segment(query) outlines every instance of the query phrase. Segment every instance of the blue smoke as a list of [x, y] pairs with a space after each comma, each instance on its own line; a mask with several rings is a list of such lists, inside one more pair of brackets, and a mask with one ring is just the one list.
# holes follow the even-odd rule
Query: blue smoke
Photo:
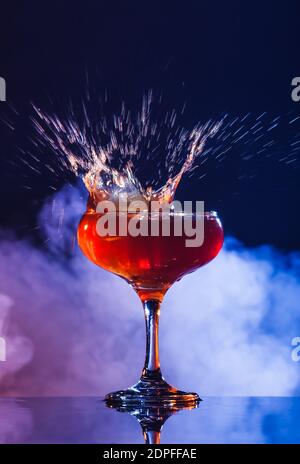
[[[0, 394], [5, 395], [31, 396], [46, 395], [100, 395], [112, 390], [129, 386], [137, 380], [143, 363], [145, 341], [142, 309], [137, 296], [125, 282], [90, 263], [81, 253], [76, 244], [76, 227], [85, 207], [85, 195], [79, 188], [65, 188], [49, 200], [42, 211], [40, 222], [43, 228], [46, 242], [44, 249], [38, 249], [28, 242], [11, 239], [0, 243], [0, 326], [7, 341], [7, 361], [0, 363]], [[224, 249], [212, 263], [181, 280], [168, 292], [162, 306], [160, 342], [163, 372], [168, 381], [183, 389], [198, 391], [200, 395], [279, 396], [300, 394], [300, 363], [293, 362], [291, 356], [291, 340], [300, 334], [300, 258], [298, 253], [283, 254], [268, 245], [250, 250], [232, 238], [227, 237]]]

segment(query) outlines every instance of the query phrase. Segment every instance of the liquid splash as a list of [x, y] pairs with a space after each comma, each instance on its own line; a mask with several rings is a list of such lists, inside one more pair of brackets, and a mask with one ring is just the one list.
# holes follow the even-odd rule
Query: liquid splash
[[[120, 194], [125, 192], [130, 199], [142, 199], [148, 202], [152, 200], [170, 203], [174, 198], [176, 190], [183, 175], [191, 169], [196, 158], [202, 154], [207, 140], [215, 135], [223, 124], [223, 118], [217, 122], [210, 120], [204, 125], [197, 124], [192, 130], [187, 130], [176, 124], [177, 114], [175, 109], [156, 120], [153, 112], [153, 94], [150, 90], [143, 98], [141, 108], [137, 113], [133, 114], [122, 103], [121, 110], [110, 119], [102, 117], [97, 121], [91, 120], [84, 102], [82, 102], [83, 114], [83, 121], [80, 123], [71, 107], [67, 119], [62, 119], [57, 116], [45, 113], [34, 104], [35, 116], [31, 118], [41, 143], [51, 148], [60, 158], [62, 164], [65, 168], [82, 177], [85, 185], [89, 192], [92, 203], [96, 205], [99, 201], [108, 199], [116, 201]], [[158, 163], [157, 177], [148, 179], [142, 184], [139, 175], [142, 166], [149, 160], [155, 160], [159, 156], [161, 160]]]
[[[28, 128], [25, 138], [18, 148], [19, 153], [17, 162], [10, 160], [10, 164], [19, 169], [23, 165], [35, 175], [48, 176], [49, 182], [48, 189], [55, 191], [61, 187], [63, 181], [70, 184], [70, 174], [80, 176], [94, 200], [117, 196], [124, 190], [131, 197], [153, 198], [162, 201], [171, 201], [183, 176], [192, 183], [199, 179], [204, 190], [208, 179], [221, 168], [231, 175], [231, 182], [224, 183], [218, 200], [225, 196], [235, 196], [240, 194], [244, 188], [252, 188], [253, 179], [262, 179], [272, 168], [278, 172], [278, 179], [296, 170], [300, 172], [300, 116], [294, 111], [279, 114], [250, 112], [238, 115], [226, 113], [217, 118], [218, 123], [210, 120], [205, 124], [198, 124], [191, 130], [187, 130], [178, 122], [187, 107], [163, 113], [161, 97], [154, 99], [152, 91], [148, 91], [137, 111], [131, 113], [124, 104], [113, 114], [111, 103], [105, 108], [108, 101], [107, 92], [102, 99], [95, 92], [92, 96], [88, 85], [82, 101], [64, 101], [63, 105], [54, 104], [51, 97], [47, 105], [48, 113], [33, 104], [34, 116], [30, 106], [28, 120], [33, 123], [35, 130], [32, 135], [32, 127]], [[10, 111], [0, 118], [1, 122], [12, 132], [17, 132], [22, 113], [10, 103], [6, 106]], [[21, 176], [31, 180], [22, 187], [29, 191], [34, 189], [32, 178], [22, 171]], [[270, 187], [277, 190], [279, 184], [275, 182]], [[148, 168], [148, 161], [152, 161], [152, 168]], [[56, 156], [49, 158], [51, 151]], [[145, 173], [149, 175], [145, 182]]]

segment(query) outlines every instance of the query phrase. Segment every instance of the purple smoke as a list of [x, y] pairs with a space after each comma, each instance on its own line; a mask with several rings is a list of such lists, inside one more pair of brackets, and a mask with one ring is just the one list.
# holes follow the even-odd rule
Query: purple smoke
[[[91, 264], [81, 253], [76, 243], [76, 226], [85, 208], [85, 202], [79, 189], [65, 188], [46, 204], [41, 213], [40, 222], [47, 240], [45, 249], [39, 249], [26, 240], [2, 239], [0, 243], [0, 336], [6, 339], [7, 360], [0, 363], [0, 394], [10, 396], [71, 395], [101, 395], [112, 390], [129, 386], [137, 380], [143, 363], [145, 342], [143, 315], [140, 303], [133, 290], [121, 279]], [[218, 257], [209, 265], [186, 277], [172, 288], [166, 296], [162, 309], [160, 341], [163, 371], [168, 381], [184, 389], [192, 389], [203, 395], [293, 395], [300, 391], [300, 367], [291, 358], [291, 339], [300, 334], [300, 289], [299, 276], [300, 260], [297, 254], [285, 256], [268, 246], [249, 250], [234, 240], [227, 238], [226, 245]]]

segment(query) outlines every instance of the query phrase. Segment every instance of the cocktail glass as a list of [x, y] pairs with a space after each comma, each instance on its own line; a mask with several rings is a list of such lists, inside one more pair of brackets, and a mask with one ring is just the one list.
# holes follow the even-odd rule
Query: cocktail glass
[[[103, 268], [125, 279], [137, 293], [143, 305], [146, 325], [146, 351], [145, 362], [140, 380], [130, 388], [107, 394], [105, 398], [108, 403], [114, 405], [132, 406], [136, 405], [168, 407], [193, 406], [199, 401], [199, 396], [195, 393], [182, 391], [168, 384], [164, 379], [161, 372], [159, 355], [158, 332], [160, 309], [164, 295], [171, 286], [185, 275], [194, 271], [216, 257], [223, 245], [223, 231], [221, 223], [216, 212], [193, 213], [177, 213], [170, 211], [170, 220], [171, 224], [169, 236], [162, 235], [162, 226], [158, 235], [136, 236], [115, 234], [114, 236], [102, 236], [98, 234], [97, 221], [101, 216], [89, 200], [87, 209], [80, 222], [78, 228], [78, 242], [81, 249], [88, 259]], [[201, 246], [191, 247], [186, 246], [187, 237], [184, 232], [180, 235], [176, 235], [173, 225], [178, 214], [184, 219], [189, 218], [193, 222], [201, 220], [204, 222], [204, 238]], [[158, 213], [152, 216], [149, 212], [148, 221], [159, 221], [159, 227], [163, 217]], [[117, 218], [123, 213], [116, 212]], [[128, 214], [128, 222], [132, 215]]]

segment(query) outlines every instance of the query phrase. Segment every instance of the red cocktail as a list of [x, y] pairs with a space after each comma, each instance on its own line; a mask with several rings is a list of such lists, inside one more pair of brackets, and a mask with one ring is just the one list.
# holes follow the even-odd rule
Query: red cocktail
[[[182, 392], [167, 384], [161, 375], [158, 348], [158, 322], [160, 310], [160, 304], [164, 295], [171, 285], [185, 275], [204, 265], [216, 257], [223, 245], [223, 231], [221, 223], [215, 211], [201, 214], [180, 213], [180, 217], [183, 221], [188, 218], [193, 226], [198, 221], [203, 221], [204, 232], [203, 243], [199, 246], [187, 246], [187, 241], [190, 237], [185, 232], [183, 227], [181, 235], [176, 234], [175, 221], [179, 218], [178, 213], [170, 212], [169, 217], [170, 224], [168, 236], [163, 235], [162, 214], [158, 213], [154, 215], [148, 214], [142, 218], [148, 222], [150, 232], [152, 223], [156, 221], [158, 235], [141, 235], [133, 236], [129, 234], [121, 235], [118, 224], [121, 213], [116, 213], [116, 225], [115, 234], [100, 236], [96, 225], [101, 215], [93, 208], [89, 207], [87, 211], [83, 216], [78, 227], [78, 241], [81, 249], [88, 259], [105, 269], [122, 277], [136, 290], [144, 306], [146, 322], [147, 340], [146, 360], [140, 381], [131, 388], [107, 395], [107, 401], [114, 404], [162, 404], [167, 405], [174, 404], [178, 405], [197, 402], [199, 398], [197, 394]], [[134, 215], [129, 213], [124, 221], [129, 222]]]

